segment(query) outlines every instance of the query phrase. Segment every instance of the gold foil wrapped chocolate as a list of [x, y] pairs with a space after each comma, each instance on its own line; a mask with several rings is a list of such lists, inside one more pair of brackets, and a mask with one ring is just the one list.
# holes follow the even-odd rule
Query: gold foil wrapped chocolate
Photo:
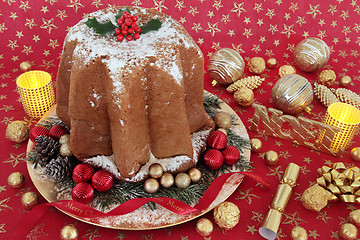
[[297, 164], [293, 163], [289, 163], [285, 171], [281, 182], [278, 186], [276, 193], [271, 203], [270, 208], [263, 221], [262, 225], [259, 230], [260, 235], [265, 238], [270, 240], [274, 240], [277, 236], [277, 232], [279, 228], [281, 221], [282, 214], [285, 210], [291, 196], [292, 188], [296, 186], [296, 182], [298, 178], [300, 168]]
[[302, 71], [309, 72], [314, 72], [320, 69], [325, 66], [329, 59], [330, 55], [330, 50], [326, 43], [322, 40], [318, 38], [310, 37], [299, 42], [295, 48], [294, 53], [295, 62], [296, 66], [300, 68]]
[[301, 201], [304, 207], [309, 210], [318, 212], [326, 206], [328, 202], [328, 198], [327, 191], [322, 187], [317, 184], [315, 184], [304, 191], [301, 198]]
[[20, 143], [28, 139], [29, 133], [29, 126], [23, 121], [14, 121], [10, 123], [9, 123], [6, 129], [6, 138], [13, 142]]
[[356, 209], [358, 210], [352, 210], [354, 211], [350, 212], [349, 217], [350, 222], [354, 224], [355, 226], [360, 227], [360, 209]]
[[196, 225], [196, 230], [198, 234], [205, 237], [210, 235], [213, 231], [213, 225], [211, 221], [209, 219], [205, 218], [200, 218], [202, 219], [199, 219]]
[[232, 49], [228, 48], [223, 48], [213, 53], [208, 63], [207, 67], [210, 77], [219, 83], [224, 85], [229, 84], [235, 81], [240, 78], [244, 71], [245, 63], [241, 55], [236, 51]]
[[240, 211], [238, 207], [234, 204], [230, 202], [223, 202], [218, 205], [214, 210], [214, 218], [215, 222], [219, 225], [219, 227], [226, 229], [230, 229], [234, 227], [239, 221], [240, 215]]
[[340, 228], [339, 235], [345, 240], [353, 240], [357, 239], [358, 234], [358, 230], [357, 229], [353, 224], [349, 223], [343, 223]]
[[306, 240], [308, 239], [308, 235], [306, 230], [303, 227], [298, 226], [294, 227], [291, 231], [291, 240]]

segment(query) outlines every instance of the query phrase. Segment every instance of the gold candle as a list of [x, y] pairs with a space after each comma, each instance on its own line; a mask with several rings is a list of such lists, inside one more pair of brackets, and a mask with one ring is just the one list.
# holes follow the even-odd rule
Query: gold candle
[[[340, 150], [346, 150], [349, 146], [352, 140], [356, 134], [359, 128], [360, 122], [360, 110], [351, 105], [345, 103], [338, 102], [331, 104], [328, 108], [325, 116], [324, 123], [333, 126], [334, 126], [339, 128], [343, 130], [335, 134], [333, 138], [330, 146], [330, 150], [334, 152], [338, 152]], [[319, 136], [321, 141], [325, 133], [324, 132]]]
[[30, 71], [20, 75], [16, 80], [17, 88], [18, 92], [20, 95], [25, 112], [29, 117], [35, 118], [39, 118], [46, 112], [55, 104], [55, 96], [50, 74], [46, 72], [42, 71]]

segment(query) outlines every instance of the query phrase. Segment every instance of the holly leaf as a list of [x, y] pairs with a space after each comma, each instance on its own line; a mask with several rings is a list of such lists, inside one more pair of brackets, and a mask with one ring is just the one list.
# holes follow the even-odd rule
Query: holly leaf
[[119, 9], [119, 11], [117, 15], [115, 16], [116, 20], [120, 19], [123, 14], [123, 12], [127, 11], [128, 12], [131, 14], [131, 13], [128, 7], [127, 7], [123, 10], [124, 9]]
[[140, 27], [141, 29], [141, 33], [144, 34], [151, 31], [157, 30], [162, 26], [162, 22], [158, 19], [153, 19], [149, 21], [148, 21], [146, 25]]
[[99, 23], [95, 17], [91, 18], [93, 19], [88, 19], [85, 23], [87, 26], [94, 29], [96, 33], [100, 34], [103, 36], [109, 33], [111, 33], [115, 31], [116, 26], [110, 21], [103, 23]]

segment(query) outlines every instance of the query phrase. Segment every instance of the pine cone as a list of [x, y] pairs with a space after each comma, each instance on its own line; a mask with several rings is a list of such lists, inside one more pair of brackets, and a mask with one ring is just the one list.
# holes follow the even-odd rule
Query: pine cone
[[255, 89], [261, 85], [261, 83], [266, 79], [259, 76], [247, 76], [249, 77], [242, 78], [240, 79], [228, 86], [226, 90], [231, 93], [233, 93], [243, 87], [246, 87], [252, 90]]
[[72, 165], [70, 160], [66, 157], [59, 156], [55, 159], [52, 159], [46, 166], [45, 170], [45, 174], [50, 178], [56, 181], [60, 181], [70, 177], [70, 176], [72, 172]]
[[59, 153], [60, 146], [59, 142], [47, 136], [38, 136], [35, 141], [35, 148], [38, 158], [40, 165], [45, 165], [52, 159], [57, 157]]
[[360, 109], [360, 96], [354, 92], [353, 92], [350, 90], [343, 88], [339, 88], [337, 89], [331, 89], [340, 101], [351, 105], [359, 109]]
[[314, 93], [316, 98], [326, 107], [330, 106], [332, 103], [336, 102], [340, 102], [340, 101], [330, 89], [324, 85], [314, 83]]

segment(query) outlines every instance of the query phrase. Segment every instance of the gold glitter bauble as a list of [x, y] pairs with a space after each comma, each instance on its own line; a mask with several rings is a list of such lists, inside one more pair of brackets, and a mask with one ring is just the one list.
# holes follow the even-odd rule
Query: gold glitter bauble
[[360, 227], [360, 209], [356, 209], [358, 210], [352, 210], [354, 211], [350, 212], [349, 216], [350, 222], [354, 224], [355, 226]]
[[280, 67], [279, 70], [279, 75], [281, 78], [287, 75], [289, 75], [296, 74], [296, 70], [293, 66], [289, 65], [284, 65]]
[[350, 223], [343, 223], [340, 228], [339, 235], [345, 240], [353, 240], [357, 239], [358, 232], [357, 227]]
[[150, 165], [149, 170], [149, 174], [151, 177], [156, 179], [161, 177], [163, 174], [164, 173], [162, 165], [158, 163], [153, 163], [155, 164]]
[[308, 235], [306, 230], [303, 227], [297, 226], [295, 227], [291, 230], [291, 239], [294, 240], [306, 240], [308, 239]]
[[209, 236], [213, 231], [213, 225], [211, 221], [209, 219], [205, 218], [200, 218], [202, 219], [199, 219], [196, 225], [196, 229], [197, 233], [204, 237]]
[[12, 188], [16, 188], [14, 189], [21, 188], [23, 186], [25, 179], [24, 175], [22, 173], [18, 172], [12, 172], [8, 177], [8, 185]]
[[356, 147], [352, 149], [350, 154], [352, 159], [355, 161], [360, 161], [360, 147]]
[[191, 168], [188, 172], [188, 174], [192, 182], [195, 182], [193, 183], [200, 181], [200, 180], [202, 176], [202, 174], [200, 170], [196, 168]]
[[175, 185], [179, 188], [183, 188], [183, 189], [188, 187], [191, 183], [191, 180], [189, 175], [185, 173], [178, 173], [175, 178]]
[[29, 210], [35, 206], [37, 205], [39, 196], [34, 192], [27, 192], [23, 194], [21, 200], [22, 205], [25, 209]]
[[76, 226], [72, 224], [68, 224], [70, 225], [66, 225], [61, 229], [60, 234], [60, 236], [61, 240], [77, 240], [79, 235], [79, 234], [78, 230]]
[[30, 127], [23, 121], [14, 121], [10, 123], [9, 123], [6, 129], [6, 138], [13, 142], [20, 143], [28, 139]]
[[175, 180], [172, 174], [168, 173], [164, 173], [161, 177], [160, 179], [160, 183], [162, 187], [167, 188], [169, 188], [173, 186], [175, 181]]
[[234, 204], [230, 202], [223, 202], [218, 205], [214, 210], [214, 218], [215, 222], [219, 225], [219, 227], [226, 229], [230, 229], [234, 227], [239, 221], [240, 215], [240, 211], [238, 207]]
[[73, 155], [71, 150], [70, 143], [68, 142], [63, 144], [60, 147], [60, 152], [61, 156], [66, 157], [71, 157]]
[[266, 164], [271, 166], [276, 164], [278, 162], [279, 158], [277, 152], [273, 151], [274, 150], [270, 150], [265, 153], [265, 160]]
[[251, 105], [254, 101], [254, 94], [252, 90], [248, 88], [244, 87], [243, 87], [234, 93], [234, 98], [236, 102], [240, 105], [244, 107], [247, 107]]
[[250, 140], [252, 141], [251, 142], [252, 152], [258, 152], [260, 151], [262, 147], [262, 143], [260, 139], [254, 138]]
[[336, 75], [334, 71], [332, 70], [323, 70], [319, 75], [317, 81], [320, 84], [327, 85], [325, 86], [330, 86], [334, 84], [336, 80]]
[[261, 57], [254, 57], [250, 59], [248, 63], [249, 71], [250, 72], [254, 74], [260, 74], [264, 72], [266, 68], [266, 64], [264, 59]]
[[144, 188], [147, 193], [154, 193], [158, 191], [159, 187], [159, 183], [156, 179], [152, 178], [150, 178], [146, 180], [144, 184]]
[[59, 140], [59, 142], [61, 145], [66, 143], [70, 143], [70, 135], [68, 134], [64, 134], [66, 135], [61, 136]]
[[304, 191], [301, 198], [301, 201], [304, 207], [309, 210], [318, 212], [326, 206], [328, 202], [328, 199], [327, 190], [317, 184], [315, 184]]
[[278, 64], [276, 59], [275, 58], [271, 58], [267, 60], [267, 66], [271, 69], [276, 67], [277, 65]]
[[210, 77], [220, 84], [229, 84], [235, 81], [240, 78], [244, 71], [245, 66], [245, 62], [241, 56], [236, 50], [228, 48], [223, 48], [213, 53], [209, 60], [207, 67]]
[[20, 63], [20, 67], [21, 71], [25, 72], [31, 70], [32, 66], [32, 64], [30, 62], [26, 61]]
[[351, 77], [347, 76], [342, 76], [344, 77], [341, 77], [339, 81], [341, 86], [346, 87], [352, 82], [352, 81]]
[[220, 111], [214, 115], [213, 119], [217, 127], [220, 128], [229, 129], [232, 125], [232, 120], [231, 115], [225, 112]]

